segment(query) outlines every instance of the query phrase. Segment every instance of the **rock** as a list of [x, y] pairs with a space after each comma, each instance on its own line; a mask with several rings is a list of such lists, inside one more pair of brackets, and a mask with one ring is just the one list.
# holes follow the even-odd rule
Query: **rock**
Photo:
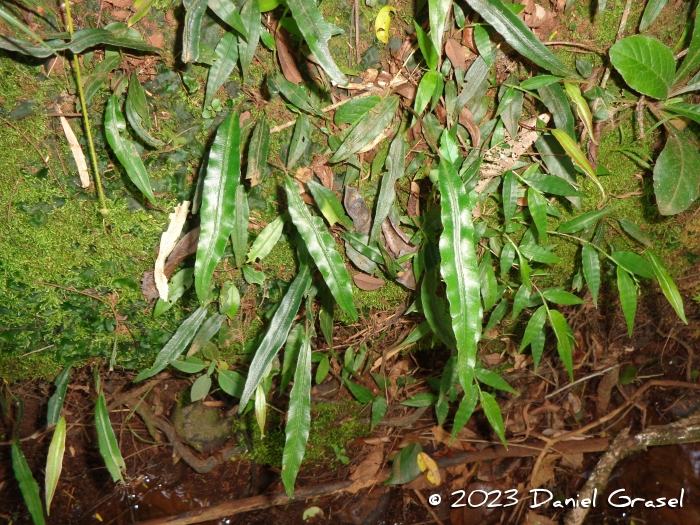
[[204, 406], [200, 401], [185, 405], [181, 395], [171, 414], [171, 420], [178, 435], [191, 446], [200, 452], [207, 452], [214, 448], [224, 445], [228, 441], [232, 434], [231, 422], [221, 417], [221, 413], [217, 408]]

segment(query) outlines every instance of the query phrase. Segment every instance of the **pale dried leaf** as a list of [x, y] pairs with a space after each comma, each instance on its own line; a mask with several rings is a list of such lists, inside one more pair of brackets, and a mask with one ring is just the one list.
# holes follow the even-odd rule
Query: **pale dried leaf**
[[[73, 156], [77, 167], [81, 183], [81, 187], [86, 188], [90, 187], [90, 177], [87, 164], [86, 159], [79, 142], [76, 136], [65, 117], [61, 116], [59, 119]], [[61, 111], [59, 107], [57, 107], [57, 112]]]
[[169, 214], [170, 222], [167, 231], [162, 234], [158, 256], [155, 263], [154, 272], [154, 278], [159, 295], [163, 301], [168, 301], [168, 278], [165, 274], [165, 263], [167, 258], [176, 246], [188, 214], [190, 202], [186, 200], [175, 208], [174, 213]]

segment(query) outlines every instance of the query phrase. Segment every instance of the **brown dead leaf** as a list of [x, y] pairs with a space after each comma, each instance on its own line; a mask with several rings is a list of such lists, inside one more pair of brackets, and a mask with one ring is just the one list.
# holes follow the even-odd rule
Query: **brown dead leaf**
[[409, 217], [416, 217], [420, 215], [419, 205], [420, 187], [415, 181], [411, 181], [410, 190], [411, 192], [408, 200], [407, 207], [407, 213]]
[[353, 276], [353, 280], [358, 288], [365, 291], [372, 291], [381, 288], [385, 284], [384, 280], [380, 278], [374, 277], [370, 275], [362, 273], [358, 273]]
[[554, 13], [535, 3], [534, 0], [528, 0], [525, 8], [522, 12], [522, 18], [527, 26], [533, 29], [539, 28], [541, 27], [555, 16]]
[[554, 478], [554, 463], [561, 457], [557, 455], [551, 454], [546, 456], [541, 463], [539, 469], [535, 474], [531, 482], [532, 488], [538, 488], [544, 485]]
[[452, 440], [452, 436], [450, 432], [446, 431], [443, 427], [439, 426], [435, 426], [431, 428], [431, 432], [437, 441], [454, 450], [463, 451], [463, 448], [460, 441], [458, 439]]
[[167, 231], [162, 234], [160, 242], [159, 253], [155, 263], [154, 272], [154, 280], [161, 299], [167, 302], [168, 298], [168, 277], [165, 273], [166, 258], [171, 254], [177, 244], [189, 212], [190, 201], [184, 201], [175, 208], [174, 213], [169, 215], [170, 222]]
[[473, 53], [477, 55], [479, 54], [478, 50], [475, 43], [473, 35], [473, 27], [466, 27], [463, 29], [461, 43], [469, 49]]
[[325, 187], [332, 190], [333, 188], [333, 173], [327, 161], [327, 157], [319, 155], [316, 155], [311, 164], [311, 169]]
[[491, 367], [496, 366], [502, 363], [503, 357], [498, 353], [493, 353], [482, 356], [482, 360], [487, 366]]
[[[429, 479], [427, 473], [423, 473], [411, 482], [403, 486], [402, 488], [412, 490], [433, 490], [436, 488], [436, 484], [432, 483]], [[442, 483], [447, 477], [447, 471], [444, 469], [440, 469], [435, 471], [437, 478], [439, 475], [439, 481], [438, 485]]]
[[361, 441], [369, 445], [381, 445], [385, 443], [388, 443], [392, 440], [387, 436], [378, 436], [380, 437], [376, 437], [362, 438]]
[[292, 52], [292, 47], [288, 32], [282, 27], [278, 27], [275, 40], [276, 42], [278, 59], [284, 76], [289, 81], [295, 84], [301, 84], [303, 81], [302, 77], [297, 67], [295, 58]]
[[[86, 159], [79, 142], [76, 136], [65, 117], [61, 116], [60, 121], [77, 167], [82, 187], [87, 189], [90, 185], [90, 176], [87, 165]], [[60, 107], [56, 105], [56, 109], [60, 114], [61, 110]]]
[[481, 135], [479, 127], [474, 123], [474, 118], [472, 113], [466, 105], [460, 110], [459, 119], [459, 123], [465, 127], [469, 132], [472, 142], [472, 146], [476, 148], [480, 147], [481, 141]]
[[557, 525], [557, 523], [546, 517], [542, 516], [531, 511], [528, 512], [525, 525]]
[[346, 490], [353, 494], [364, 488], [371, 486], [377, 482], [377, 475], [384, 461], [384, 451], [382, 447], [373, 451], [361, 462], [350, 476], [350, 478], [354, 483]]
[[597, 391], [596, 410], [597, 417], [601, 417], [607, 414], [612, 391], [618, 383], [619, 375], [619, 366], [615, 366], [612, 370], [608, 371], [600, 380]]
[[403, 359], [396, 362], [389, 372], [388, 377], [390, 382], [389, 393], [390, 397], [395, 398], [397, 390], [396, 382], [398, 378], [404, 375], [409, 371], [410, 367], [409, 360]]
[[419, 436], [415, 434], [408, 434], [403, 436], [401, 442], [397, 446], [398, 449], [401, 449], [412, 444], [420, 443], [421, 444], [423, 443], [423, 439]]
[[577, 453], [575, 454], [566, 454], [562, 457], [561, 466], [577, 470], [579, 469], [583, 462], [584, 457], [582, 453]]
[[124, 9], [128, 8], [132, 6], [134, 2], [134, 0], [106, 0], [107, 2], [108, 3], [118, 8]]
[[350, 217], [354, 222], [355, 230], [365, 235], [369, 235], [371, 223], [372, 220], [370, 211], [362, 196], [360, 194], [357, 189], [351, 186], [345, 186], [344, 205], [347, 212]]
[[413, 84], [409, 83], [404, 83], [394, 88], [393, 92], [398, 94], [406, 99], [411, 101], [415, 99], [417, 88]]
[[466, 72], [467, 68], [466, 63], [466, 57], [463, 48], [459, 41], [450, 38], [446, 40], [445, 47], [445, 52], [450, 60], [450, 61], [455, 68], [459, 67], [462, 72]]

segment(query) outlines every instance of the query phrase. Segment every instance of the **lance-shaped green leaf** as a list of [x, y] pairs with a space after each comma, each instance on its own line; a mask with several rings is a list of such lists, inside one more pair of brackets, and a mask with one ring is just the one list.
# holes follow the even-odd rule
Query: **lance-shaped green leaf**
[[284, 226], [284, 220], [283, 216], [278, 216], [277, 218], [266, 226], [255, 239], [248, 254], [247, 262], [249, 263], [253, 262], [257, 259], [262, 260], [270, 253], [279, 240], [281, 236]]
[[123, 474], [126, 468], [126, 466], [121, 454], [109, 417], [106, 406], [104, 394], [101, 393], [98, 397], [95, 408], [95, 422], [98, 438], [99, 450], [107, 468], [112, 477], [114, 482], [124, 483]]
[[576, 143], [565, 131], [559, 129], [555, 129], [550, 131], [558, 141], [567, 154], [571, 157], [575, 164], [579, 166], [593, 181], [599, 189], [601, 193], [601, 203], [605, 200], [606, 196], [605, 191], [597, 176], [595, 169], [591, 165], [587, 158], [582, 152]]
[[513, 172], [509, 170], [503, 177], [502, 202], [506, 226], [510, 222], [517, 208], [517, 194], [519, 185]]
[[372, 407], [370, 425], [370, 433], [378, 423], [382, 420], [385, 415], [387, 411], [387, 405], [386, 398], [380, 395], [375, 397], [372, 403]]
[[90, 101], [93, 96], [102, 86], [107, 80], [111, 71], [118, 67], [122, 58], [119, 52], [113, 51], [106, 51], [104, 60], [98, 63], [90, 74], [85, 77], [83, 86], [86, 105]]
[[66, 431], [66, 422], [65, 418], [61, 417], [56, 425], [50, 445], [47, 458], [45, 484], [45, 498], [47, 515], [50, 515], [50, 507], [60, 476], [62, 470], [65, 447]]
[[183, 29], [182, 44], [182, 59], [184, 63], [198, 62], [199, 57], [199, 48], [200, 44], [202, 20], [207, 7], [207, 0], [183, 0], [183, 5], [186, 11]]
[[381, 133], [386, 129], [393, 119], [398, 106], [399, 100], [397, 96], [392, 95], [384, 99], [374, 107], [348, 131], [345, 139], [333, 156], [331, 157], [330, 162], [336, 163], [344, 160], [360, 150], [371, 142]]
[[222, 20], [228, 25], [235, 30], [247, 40], [249, 36], [240, 14], [237, 9], [236, 3], [230, 0], [208, 0], [208, 7]]
[[491, 251], [486, 251], [479, 265], [479, 273], [480, 289], [483, 302], [483, 307], [484, 311], [490, 310], [498, 299], [498, 285], [492, 263]]
[[579, 78], [576, 72], [570, 69], [546, 47], [539, 40], [518, 16], [505, 6], [501, 0], [467, 0], [468, 4], [487, 22], [518, 52], [536, 64], [556, 75], [564, 77]]
[[54, 382], [56, 389], [54, 393], [49, 400], [47, 412], [47, 427], [58, 423], [63, 406], [68, 384], [70, 380], [70, 370], [72, 363], [71, 362], [59, 373]]
[[208, 107], [219, 89], [225, 83], [236, 66], [238, 60], [239, 54], [238, 40], [235, 34], [231, 32], [227, 32], [221, 38], [215, 49], [216, 59], [210, 68], [207, 80], [206, 90], [204, 106]]
[[261, 16], [259, 0], [249, 0], [242, 6], [240, 14], [242, 21], [248, 32], [248, 37], [246, 40], [238, 39], [239, 53], [239, 57], [244, 78], [249, 77], [249, 68], [252, 61], [260, 38], [261, 28]]
[[328, 222], [331, 227], [337, 222], [341, 224], [348, 229], [354, 229], [354, 222], [347, 216], [340, 201], [332, 190], [312, 180], [308, 180], [307, 185], [319, 209]]
[[533, 359], [534, 370], [537, 370], [544, 350], [544, 346], [546, 338], [546, 331], [544, 327], [543, 327], [532, 342], [531, 345], [531, 352]]
[[610, 48], [609, 53], [611, 62], [631, 88], [645, 95], [661, 100], [666, 99], [674, 80], [675, 68], [675, 62], [672, 51], [661, 42], [653, 38], [640, 35], [635, 35], [618, 41]]
[[155, 205], [155, 200], [146, 169], [133, 143], [125, 138], [121, 135], [126, 129], [126, 123], [124, 117], [119, 108], [117, 97], [112, 94], [108, 100], [105, 115], [105, 134], [108, 142], [112, 150], [119, 161], [126, 171], [130, 179], [139, 190]]
[[147, 128], [150, 128], [150, 122], [148, 108], [145, 91], [140, 83], [137, 75], [135, 71], [130, 78], [129, 85], [125, 107], [126, 112], [126, 116], [131, 126], [139, 137], [147, 144], [153, 147], [163, 147], [165, 143], [151, 136]]
[[[15, 18], [11, 13], [0, 7], [0, 18], [4, 20], [9, 24], [28, 35], [42, 46], [46, 50], [51, 54], [55, 54], [58, 59], [58, 55], [49, 45], [45, 43], [41, 37], [24, 24]], [[0, 44], [7, 37], [3, 36], [0, 40]], [[27, 44], [31, 47], [31, 44]]]
[[572, 234], [588, 228], [594, 224], [605, 215], [611, 211], [609, 207], [604, 209], [591, 211], [577, 217], [561, 225], [557, 230], [559, 233]]
[[505, 427], [500, 407], [492, 395], [484, 391], [480, 391], [480, 399], [483, 411], [487, 418], [491, 426], [501, 440], [505, 447], [507, 448], [507, 444], [505, 438]]
[[383, 175], [375, 210], [375, 215], [370, 234], [370, 239], [377, 239], [383, 223], [388, 216], [395, 199], [395, 184], [398, 179], [404, 175], [405, 167], [405, 161], [407, 146], [404, 134], [400, 132], [396, 135], [391, 144], [388, 155], [386, 160], [387, 172]]
[[611, 254], [610, 257], [615, 263], [623, 267], [624, 269], [633, 274], [650, 279], [655, 277], [652, 267], [646, 259], [632, 252], [622, 251], [616, 251]]
[[474, 229], [472, 221], [472, 210], [474, 205], [469, 195], [464, 192], [463, 184], [451, 162], [441, 159], [439, 166], [439, 183], [441, 198], [441, 217], [444, 229], [439, 242], [441, 261], [440, 270], [446, 285], [446, 293], [449, 303], [453, 329], [457, 344], [458, 358], [458, 374], [463, 388], [470, 384], [476, 363], [477, 345], [481, 334], [482, 312], [480, 296], [479, 272], [474, 240]]
[[329, 39], [334, 35], [342, 33], [339, 28], [323, 19], [322, 15], [314, 3], [306, 0], [287, 0], [287, 4], [306, 44], [315, 55], [317, 61], [326, 72], [331, 80], [342, 87], [348, 83], [347, 77], [341, 72], [332, 57], [328, 45]]
[[648, 0], [647, 4], [644, 11], [639, 27], [639, 31], [643, 32], [647, 30], [660, 14], [667, 2], [667, 0]]
[[430, 37], [433, 44], [439, 55], [442, 54], [442, 47], [443, 35], [445, 31], [445, 24], [448, 13], [452, 5], [452, 0], [428, 0], [430, 27], [431, 28]]
[[309, 114], [322, 115], [322, 113], [315, 103], [310, 97], [306, 89], [293, 83], [288, 81], [282, 74], [277, 73], [268, 77], [268, 86], [271, 92], [279, 93], [290, 103], [296, 108]]
[[473, 382], [464, 389], [464, 394], [454, 418], [452, 437], [452, 441], [459, 431], [464, 427], [471, 417], [476, 407], [479, 397], [479, 391], [477, 386]]
[[566, 291], [553, 288], [542, 290], [542, 294], [547, 301], [557, 304], [562, 305], [574, 305], [583, 304], [583, 300], [577, 296], [571, 293]]
[[693, 23], [693, 30], [691, 42], [689, 46], [688, 51], [681, 64], [676, 71], [674, 82], [676, 84], [682, 80], [700, 65], [700, 24], [696, 19]]
[[422, 252], [425, 266], [421, 288], [421, 297], [424, 314], [429, 325], [434, 334], [450, 349], [456, 349], [457, 345], [452, 326], [451, 318], [447, 315], [447, 306], [444, 298], [437, 294], [439, 255], [438, 247], [428, 241], [424, 246]]
[[573, 383], [573, 365], [572, 342], [570, 336], [570, 330], [564, 317], [559, 311], [551, 309], [547, 311], [550, 323], [555, 333], [557, 340], [557, 351], [569, 374], [570, 379]]
[[353, 320], [357, 320], [357, 312], [353, 301], [351, 281], [342, 258], [335, 248], [335, 241], [328, 231], [320, 217], [312, 216], [300, 196], [298, 185], [287, 175], [285, 186], [290, 215], [294, 224], [302, 237], [305, 245], [339, 306]]
[[223, 255], [227, 240], [234, 227], [236, 195], [240, 180], [240, 131], [238, 114], [230, 113], [218, 128], [215, 139], [210, 151], [202, 193], [202, 202], [200, 210], [201, 222], [201, 230], [197, 250], [195, 268], [195, 288], [201, 304], [206, 301], [215, 267]]
[[530, 187], [527, 192], [528, 202], [528, 210], [529, 210], [536, 228], [540, 243], [546, 246], [547, 240], [547, 201], [543, 195], [534, 188]]
[[645, 253], [651, 264], [654, 272], [663, 292], [667, 299], [683, 322], [688, 323], [687, 319], [684, 312], [683, 300], [673, 280], [656, 255], [651, 250], [645, 250]]
[[632, 337], [637, 305], [637, 290], [633, 279], [627, 271], [621, 266], [617, 266], [617, 284], [619, 292], [621, 305], [628, 329], [628, 334], [630, 338]]
[[11, 451], [13, 470], [21, 492], [30, 514], [35, 525], [45, 525], [42, 506], [39, 491], [39, 487], [31, 472], [25, 457], [20, 447], [20, 441], [16, 435], [12, 442]]
[[171, 362], [178, 358], [187, 347], [194, 337], [202, 324], [207, 314], [207, 309], [200, 307], [184, 321], [156, 357], [154, 364], [151, 368], [141, 371], [134, 380], [135, 383], [151, 377], [164, 369]]
[[417, 114], [421, 114], [425, 110], [432, 99], [438, 85], [438, 82], [441, 77], [441, 73], [434, 70], [430, 70], [425, 73], [421, 79], [416, 92], [414, 104], [414, 109]]
[[563, 78], [551, 75], [537, 75], [539, 76], [532, 77], [521, 82], [520, 87], [526, 90], [531, 90], [540, 89], [548, 86], [558, 82]]
[[496, 327], [505, 316], [507, 312], [509, 301], [507, 298], [503, 298], [494, 309], [489, 317], [488, 322], [484, 330], [484, 333], [489, 333], [492, 329]]
[[293, 497], [295, 481], [305, 453], [310, 428], [311, 388], [311, 345], [309, 335], [307, 331], [304, 336], [299, 355], [294, 376], [294, 384], [292, 388], [285, 430], [286, 437], [282, 461], [282, 480], [286, 491], [290, 498]]
[[678, 103], [675, 104], [663, 105], [662, 108], [665, 112], [670, 112], [681, 116], [686, 117], [696, 122], [696, 123], [700, 123], [700, 105], [696, 104]]
[[381, 101], [380, 97], [373, 95], [367, 97], [351, 99], [349, 102], [339, 107], [335, 112], [333, 120], [336, 125], [347, 124], [354, 124], [374, 106]]
[[546, 319], [547, 312], [545, 306], [541, 306], [535, 312], [530, 319], [526, 327], [519, 351], [520, 352], [535, 340], [538, 334], [544, 326]]
[[246, 175], [246, 179], [250, 181], [251, 187], [260, 184], [267, 165], [267, 159], [269, 147], [270, 135], [270, 128], [264, 116], [256, 125], [252, 133], [248, 151], [248, 158]]
[[579, 87], [576, 83], [566, 82], [564, 84], [565, 91], [575, 104], [578, 116], [582, 121], [587, 132], [593, 142], [597, 144], [596, 140], [593, 133], [593, 119], [590, 108], [587, 101], [584, 99]]
[[597, 309], [597, 303], [601, 280], [599, 255], [595, 248], [589, 243], [583, 244], [582, 253], [582, 263], [583, 273], [594, 303]]
[[697, 199], [700, 188], [700, 154], [698, 154], [697, 148], [690, 143], [681, 132], [671, 131], [668, 134], [665, 147], [659, 156], [654, 167], [654, 190], [659, 211], [663, 215], [674, 215], [686, 210]]
[[285, 342], [289, 333], [303, 297], [311, 282], [311, 270], [308, 265], [302, 264], [297, 275], [277, 308], [266, 333], [259, 345], [249, 369], [248, 375], [243, 393], [241, 397], [241, 406], [245, 406], [255, 392], [257, 387], [267, 375], [270, 364], [279, 350]]
[[223, 314], [214, 314], [204, 321], [193, 339], [189, 350], [186, 357], [189, 358], [198, 352], [205, 344], [211, 340], [214, 335], [218, 334], [222, 324], [227, 315]]
[[557, 128], [563, 130], [574, 140], [576, 139], [575, 126], [575, 120], [569, 102], [561, 85], [557, 83], [555, 83], [539, 89], [538, 92], [543, 102], [552, 115]]
[[500, 375], [490, 370], [483, 368], [479, 368], [474, 372], [479, 382], [500, 390], [515, 394], [517, 393]]
[[197, 378], [197, 379], [192, 386], [190, 393], [190, 400], [193, 402], [198, 401], [204, 398], [209, 392], [211, 387], [212, 381], [210, 375], [204, 374]]
[[234, 215], [234, 224], [231, 233], [231, 239], [232, 249], [237, 267], [242, 267], [245, 261], [247, 249], [249, 216], [249, 207], [246, 189], [240, 183], [236, 189]]
[[310, 144], [311, 126], [309, 118], [306, 114], [301, 114], [297, 119], [289, 146], [286, 164], [287, 169], [292, 169], [297, 162], [306, 152]]

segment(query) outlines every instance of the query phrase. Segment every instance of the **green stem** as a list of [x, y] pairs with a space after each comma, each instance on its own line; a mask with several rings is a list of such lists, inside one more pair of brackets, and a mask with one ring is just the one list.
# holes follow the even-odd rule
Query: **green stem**
[[[106, 216], [110, 213], [107, 208], [106, 201], [102, 186], [91, 130], [82, 84], [81, 71], [78, 56], [73, 54], [73, 62], [79, 96], [91, 159], [95, 176], [96, 187], [98, 192], [102, 215]], [[66, 16], [69, 35], [73, 36], [73, 25], [70, 7], [70, 0], [66, 0], [65, 5]]]

